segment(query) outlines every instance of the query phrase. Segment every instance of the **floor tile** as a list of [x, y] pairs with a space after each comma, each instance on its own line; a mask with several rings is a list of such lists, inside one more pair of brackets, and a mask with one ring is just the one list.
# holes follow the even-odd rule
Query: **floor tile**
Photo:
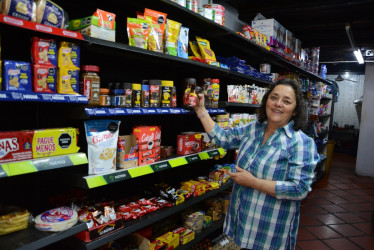
[[350, 240], [354, 242], [358, 245], [364, 249], [374, 249], [374, 237], [351, 237]]
[[358, 189], [355, 189], [351, 190], [347, 190], [347, 192], [351, 193], [349, 194], [358, 195], [367, 195], [367, 194], [364, 190]]
[[309, 241], [301, 241], [297, 243], [302, 249], [303, 250], [330, 250], [331, 248], [324, 244], [322, 241], [318, 240], [313, 240]]
[[314, 226], [312, 227], [305, 227], [305, 228], [319, 239], [325, 239], [338, 238], [343, 236], [336, 232], [334, 230], [327, 226]]
[[374, 195], [369, 195], [371, 196], [360, 196], [360, 198], [362, 198], [370, 202], [374, 202]]
[[334, 204], [335, 205], [320, 205], [320, 207], [328, 211], [329, 212], [333, 213], [340, 212], [348, 212], [345, 209], [339, 206]]
[[349, 223], [354, 223], [365, 222], [365, 220], [361, 218], [357, 215], [353, 213], [335, 213], [334, 215], [346, 222]]
[[328, 191], [338, 196], [342, 196], [342, 197], [350, 195], [352, 195], [348, 192], [343, 190], [337, 189], [338, 190], [334, 190]]
[[328, 212], [324, 209], [318, 206], [313, 206], [308, 205], [304, 206], [301, 206], [301, 215], [308, 215], [323, 214]]
[[318, 215], [314, 215], [314, 217], [323, 223], [327, 225], [342, 224], [343, 224], [346, 222], [332, 214], [320, 214]]
[[358, 236], [362, 236], [366, 234], [364, 233], [352, 226], [348, 224], [340, 224], [338, 225], [329, 225], [331, 228], [338, 232], [345, 237]]
[[345, 238], [339, 238], [335, 239], [327, 239], [322, 241], [333, 249], [342, 249], [357, 250], [361, 249], [361, 248], [357, 246], [349, 240]]
[[369, 235], [374, 235], [374, 225], [371, 223], [355, 223], [351, 225], [357, 228], [361, 231], [364, 232]]
[[331, 197], [323, 197], [327, 200], [334, 204], [345, 203], [349, 202], [347, 200], [342, 198], [339, 196], [333, 196]]
[[362, 218], [368, 222], [371, 222], [372, 220], [372, 212], [366, 211], [364, 212], [358, 212], [357, 214]]
[[329, 205], [333, 204], [333, 203], [323, 197], [320, 197], [316, 198], [307, 198], [303, 204], [306, 205]]
[[323, 223], [311, 216], [306, 215], [302, 215], [301, 217], [300, 215], [300, 225], [305, 226], [310, 226], [323, 225]]
[[364, 200], [366, 199], [359, 197], [361, 196], [356, 195], [352, 196], [354, 195], [343, 195], [345, 196], [341, 196], [346, 200], [347, 200], [347, 203], [365, 202], [368, 200]]
[[301, 227], [300, 226], [297, 237], [297, 241], [302, 240], [312, 240], [317, 238], [307, 230], [305, 228]]
[[346, 210], [346, 211], [351, 212], [357, 212], [366, 211], [370, 211], [370, 208], [367, 207], [367, 205], [361, 205], [361, 203], [342, 203], [338, 205]]

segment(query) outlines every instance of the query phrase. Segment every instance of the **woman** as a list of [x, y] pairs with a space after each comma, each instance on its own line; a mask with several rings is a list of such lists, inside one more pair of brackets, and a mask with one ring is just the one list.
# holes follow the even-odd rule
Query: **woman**
[[298, 228], [300, 209], [300, 202], [307, 194], [311, 190], [310, 186], [314, 176], [314, 169], [319, 159], [314, 141], [300, 130], [306, 124], [306, 113], [302, 93], [297, 82], [289, 79], [282, 79], [270, 88], [268, 92], [264, 95], [258, 116], [258, 121], [241, 128], [233, 128], [227, 131], [220, 129], [210, 117], [205, 109], [203, 95], [199, 95], [199, 102], [194, 111], [200, 119], [205, 130], [216, 144], [224, 148], [239, 147], [236, 163], [236, 173], [230, 173], [231, 178], [235, 182], [224, 226], [224, 232], [231, 237], [241, 247], [247, 249], [295, 249]]

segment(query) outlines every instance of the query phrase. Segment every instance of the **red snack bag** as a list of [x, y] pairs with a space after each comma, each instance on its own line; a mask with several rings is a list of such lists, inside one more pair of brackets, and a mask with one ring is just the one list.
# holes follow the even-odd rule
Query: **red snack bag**
[[55, 93], [56, 91], [56, 87], [57, 71], [55, 66], [49, 65], [33, 65], [33, 88], [34, 92]]
[[160, 198], [155, 201], [158, 207], [159, 206], [160, 208], [171, 207], [174, 205], [172, 203], [168, 201], [161, 198]]
[[142, 206], [149, 205], [153, 205], [153, 203], [151, 201], [144, 198], [140, 199], [136, 202], [140, 205], [144, 205]]
[[161, 209], [157, 206], [153, 205], [145, 205], [141, 207], [148, 213], [149, 213], [159, 210], [157, 209]]
[[140, 207], [140, 205], [134, 202], [132, 202], [127, 205], [128, 206], [133, 209], [141, 208]]
[[133, 210], [132, 213], [133, 214], [138, 217], [140, 218], [141, 217], [145, 215], [146, 214], [147, 214], [146, 210], [144, 208], [140, 207], [138, 208]]
[[127, 221], [134, 220], [138, 218], [134, 213], [130, 212], [121, 212], [119, 213], [122, 218], [122, 220]]
[[56, 40], [52, 39], [48, 39], [36, 37], [32, 37], [32, 54], [33, 62], [34, 64], [43, 65], [57, 66], [57, 49]]
[[12, 131], [10, 132], [0, 132], [0, 163], [16, 161], [33, 159], [32, 146], [34, 131]]

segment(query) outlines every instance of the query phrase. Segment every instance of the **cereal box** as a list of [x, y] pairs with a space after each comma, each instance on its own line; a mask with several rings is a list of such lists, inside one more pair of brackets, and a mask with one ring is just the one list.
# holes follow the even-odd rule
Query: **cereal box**
[[34, 66], [33, 64], [33, 86], [34, 92], [55, 93], [56, 91], [56, 86], [57, 72], [56, 67], [55, 67], [51, 65], [39, 65], [35, 64]]
[[25, 92], [32, 91], [32, 85], [31, 70], [30, 63], [26, 62], [14, 61], [4, 60], [4, 70], [3, 75], [4, 73], [3, 82], [3, 90], [10, 91], [23, 91]]
[[79, 92], [79, 68], [71, 67], [59, 67], [57, 71], [57, 93], [64, 94], [78, 94]]
[[77, 145], [77, 141], [78, 131], [76, 128], [56, 128], [58, 129], [53, 129], [35, 130], [33, 139], [32, 144], [33, 158], [38, 158], [59, 155], [69, 154], [78, 152], [79, 148]]
[[50, 65], [57, 66], [57, 47], [56, 40], [52, 39], [48, 39], [36, 37], [32, 37], [32, 54], [33, 62], [34, 64], [45, 65]]
[[34, 131], [11, 131], [9, 132], [0, 132], [0, 163], [32, 159], [33, 154], [32, 153], [32, 143]]
[[74, 67], [79, 68], [80, 66], [80, 49], [79, 45], [73, 43], [67, 42], [61, 42], [58, 51], [58, 66], [61, 67]]

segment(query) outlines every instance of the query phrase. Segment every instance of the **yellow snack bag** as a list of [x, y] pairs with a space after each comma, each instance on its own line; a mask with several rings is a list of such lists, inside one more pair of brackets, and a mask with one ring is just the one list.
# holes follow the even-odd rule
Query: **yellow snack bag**
[[177, 52], [178, 38], [181, 25], [182, 24], [169, 19], [168, 18], [166, 23], [165, 42], [165, 53], [170, 55], [177, 56]]
[[190, 48], [194, 56], [198, 58], [202, 58], [198, 44], [196, 41], [189, 41]]
[[211, 61], [216, 61], [216, 58], [214, 53], [211, 49], [210, 47], [210, 43], [208, 40], [198, 37], [196, 37], [197, 42], [199, 47], [202, 58]]
[[59, 67], [57, 73], [57, 93], [64, 94], [79, 94], [79, 68], [73, 67]]
[[75, 67], [79, 68], [80, 62], [80, 46], [73, 43], [67, 42], [62, 41], [64, 42], [61, 42], [58, 51], [58, 66], [61, 67]]

